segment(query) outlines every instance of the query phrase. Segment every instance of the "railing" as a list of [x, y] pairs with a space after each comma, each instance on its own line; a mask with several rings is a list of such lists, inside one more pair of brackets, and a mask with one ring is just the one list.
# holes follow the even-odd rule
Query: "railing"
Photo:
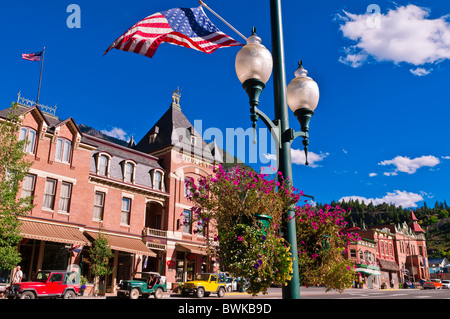
[[[27, 99], [20, 95], [22, 94], [19, 91], [18, 96], [17, 103], [23, 105], [23, 106], [34, 107], [36, 104], [36, 102], [29, 99]], [[40, 104], [37, 104], [41, 111], [50, 115], [56, 116], [56, 111], [57, 107], [56, 105], [52, 107]]]
[[155, 229], [146, 227], [143, 231], [143, 236], [151, 236], [158, 237], [167, 238], [167, 231], [163, 230]]

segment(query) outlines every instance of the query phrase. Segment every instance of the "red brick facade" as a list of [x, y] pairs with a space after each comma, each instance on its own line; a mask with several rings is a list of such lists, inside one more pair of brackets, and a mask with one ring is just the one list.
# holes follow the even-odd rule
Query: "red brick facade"
[[[197, 231], [198, 225], [186, 226], [183, 222], [184, 218], [189, 218], [191, 204], [186, 197], [184, 181], [188, 177], [197, 178], [210, 174], [217, 163], [206, 151], [208, 147], [181, 112], [180, 106], [174, 101], [169, 110], [192, 135], [197, 137], [192, 141], [199, 144], [204, 153], [182, 151], [173, 144], [162, 145], [150, 150], [152, 140], [145, 136], [138, 145], [112, 142], [89, 132], [83, 132], [73, 119], [61, 120], [54, 116], [43, 112], [37, 107], [19, 106], [23, 118], [21, 138], [35, 137], [27, 158], [34, 162], [18, 196], [33, 194], [35, 207], [23, 220], [22, 233], [24, 238], [19, 248], [23, 258], [22, 267], [25, 279], [30, 279], [35, 272], [44, 268], [51, 269], [64, 268], [72, 264], [80, 265], [82, 275], [92, 280], [89, 268], [88, 248], [101, 231], [107, 237], [114, 254], [111, 263], [113, 274], [105, 279], [106, 291], [113, 292], [118, 282], [123, 279], [129, 279], [137, 271], [157, 271], [166, 277], [169, 288], [175, 289], [178, 282], [191, 279], [194, 274], [204, 271], [218, 271], [217, 265], [206, 257], [206, 230]], [[0, 118], [6, 120], [7, 109], [0, 112]], [[164, 123], [158, 122], [163, 132], [166, 127]]]

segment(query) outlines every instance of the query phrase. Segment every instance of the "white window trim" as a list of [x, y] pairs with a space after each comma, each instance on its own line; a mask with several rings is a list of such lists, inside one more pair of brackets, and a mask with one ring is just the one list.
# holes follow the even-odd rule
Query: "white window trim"
[[101, 156], [105, 156], [107, 158], [107, 162], [106, 177], [110, 178], [110, 172], [111, 162], [112, 156], [109, 154], [105, 152], [100, 152], [96, 154], [95, 153], [96, 159], [96, 175], [103, 176], [105, 175], [100, 174], [100, 172], [99, 168], [100, 162], [99, 161]]
[[[160, 169], [153, 169], [152, 172], [152, 188], [156, 190], [163, 191], [165, 191], [165, 185], [164, 181], [165, 177], [164, 171], [163, 171]], [[161, 188], [159, 189], [155, 187], [156, 185], [155, 180], [156, 182], [156, 174], [157, 172], [161, 174]]]
[[[62, 137], [57, 137], [56, 141], [55, 152], [55, 162], [66, 164], [70, 164], [71, 162], [72, 153], [73, 149], [73, 145], [72, 141], [66, 138]], [[59, 159], [57, 158], [58, 154], [56, 153], [58, 141], [61, 140], [62, 142], [62, 150], [61, 159]], [[66, 142], [68, 142], [70, 143], [69, 148], [68, 160], [66, 161], [63, 159], [64, 155], [64, 150], [66, 146]]]
[[[24, 147], [23, 145], [23, 150], [25, 153], [34, 155], [35, 153], [37, 137], [37, 131], [30, 127], [24, 126], [20, 128], [19, 133], [19, 139], [20, 137], [20, 132], [22, 129], [26, 130], [25, 138], [22, 140], [25, 140]], [[28, 140], [30, 131], [33, 131], [34, 133], [34, 137], [32, 150], [31, 151], [27, 151], [28, 147], [29, 147]], [[20, 138], [19, 141], [21, 141]]]
[[[137, 164], [135, 161], [131, 160], [125, 160], [122, 162], [123, 180], [124, 182], [128, 183], [135, 184], [136, 168]], [[126, 168], [127, 164], [131, 164], [132, 166], [132, 174], [131, 181], [126, 181]]]

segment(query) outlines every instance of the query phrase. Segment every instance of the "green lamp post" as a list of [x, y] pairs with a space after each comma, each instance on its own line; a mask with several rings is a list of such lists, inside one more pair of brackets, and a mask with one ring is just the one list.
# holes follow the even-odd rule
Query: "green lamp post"
[[[261, 39], [256, 35], [256, 31], [253, 27], [252, 34], [248, 39], [247, 44], [237, 53], [235, 66], [237, 75], [250, 99], [252, 125], [256, 134], [256, 122], [260, 118], [270, 130], [273, 137], [278, 146], [277, 155], [278, 168], [284, 178], [292, 184], [291, 142], [298, 137], [302, 137], [306, 156], [306, 165], [308, 165], [307, 157], [309, 140], [309, 123], [319, 100], [319, 89], [316, 82], [307, 76], [307, 72], [303, 67], [301, 61], [293, 79], [287, 87], [284, 61], [284, 49], [281, 13], [281, 0], [270, 0], [271, 11], [272, 45], [272, 55], [261, 43]], [[283, 287], [283, 299], [299, 299], [300, 297], [295, 218], [295, 207], [291, 206], [286, 213], [286, 221], [282, 227], [283, 235], [290, 245], [290, 250], [294, 258], [293, 263], [293, 276], [288, 285]], [[258, 108], [260, 95], [271, 75], [273, 69], [274, 81], [274, 103], [275, 119], [271, 120], [267, 115]], [[300, 123], [301, 131], [297, 132], [289, 127], [288, 104]]]

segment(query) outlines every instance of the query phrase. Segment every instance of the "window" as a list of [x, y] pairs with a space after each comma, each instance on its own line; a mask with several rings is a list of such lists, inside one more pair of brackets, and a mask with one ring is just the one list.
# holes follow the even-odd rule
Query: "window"
[[130, 183], [132, 183], [134, 178], [134, 166], [132, 163], [126, 162], [124, 166], [124, 181]]
[[131, 199], [127, 198], [123, 198], [122, 200], [121, 219], [121, 225], [129, 225], [130, 223], [130, 213], [131, 203]]
[[69, 163], [70, 159], [71, 143], [70, 141], [62, 138], [58, 138], [57, 140], [56, 149], [55, 160], [66, 163]]
[[105, 197], [105, 193], [101, 192], [95, 192], [94, 209], [93, 219], [98, 221], [103, 220], [104, 202]]
[[192, 229], [191, 224], [191, 211], [187, 210], [184, 210], [183, 215], [183, 233], [191, 234]]
[[72, 184], [64, 182], [62, 182], [61, 189], [58, 212], [68, 213], [69, 211], [71, 194], [72, 188]]
[[189, 183], [189, 178], [185, 178], [184, 183], [184, 189], [185, 197], [188, 197], [190, 195], [190, 191], [188, 181]]
[[24, 152], [31, 154], [34, 154], [36, 131], [30, 128], [21, 127], [19, 135], [19, 141], [21, 141], [25, 140], [24, 149], [23, 147]]
[[22, 191], [21, 197], [24, 198], [35, 195], [34, 194], [35, 184], [36, 176], [34, 175], [29, 174], [24, 178], [23, 182]]
[[197, 233], [199, 236], [203, 236], [205, 235], [204, 222], [202, 218], [198, 223], [197, 226]]
[[158, 190], [162, 190], [162, 174], [160, 172], [156, 171], [154, 175], [154, 188]]
[[108, 168], [109, 158], [105, 155], [100, 155], [98, 159], [98, 174], [106, 176], [108, 175]]
[[356, 258], [356, 250], [352, 249], [350, 251], [350, 257], [352, 258]]
[[52, 179], [47, 179], [46, 181], [44, 193], [43, 208], [49, 209], [52, 210], [54, 209], [55, 191], [56, 189], [57, 181]]

